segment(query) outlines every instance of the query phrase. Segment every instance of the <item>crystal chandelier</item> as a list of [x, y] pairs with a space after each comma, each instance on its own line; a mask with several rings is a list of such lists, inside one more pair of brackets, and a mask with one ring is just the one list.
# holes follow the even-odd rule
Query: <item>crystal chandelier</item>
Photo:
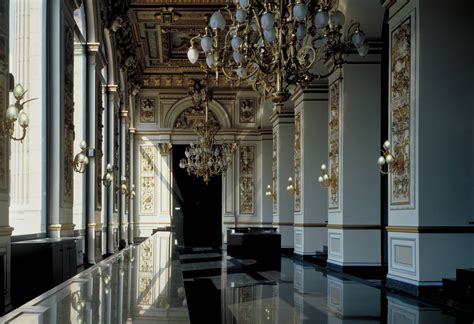
[[186, 148], [185, 155], [186, 158], [181, 159], [179, 165], [181, 169], [186, 169], [189, 175], [193, 174], [197, 177], [202, 177], [204, 181], [207, 185], [212, 176], [219, 175], [225, 172], [232, 161], [233, 155], [237, 148], [237, 143], [225, 144], [216, 144], [215, 137], [220, 129], [220, 126], [217, 121], [208, 119], [209, 111], [209, 103], [212, 99], [212, 92], [208, 87], [208, 78], [204, 88], [199, 81], [195, 81], [194, 86], [190, 91], [193, 102], [197, 110], [201, 110], [203, 102], [205, 112], [204, 117], [204, 121], [197, 121], [194, 125], [194, 129], [198, 136], [198, 140], [197, 144], [192, 143]]
[[[312, 80], [327, 77], [345, 63], [345, 57], [354, 49], [363, 57], [368, 53], [369, 47], [365, 40], [365, 35], [358, 22], [352, 22], [346, 27], [344, 14], [337, 7], [338, 0], [283, 0], [279, 2], [272, 0], [234, 0], [235, 8], [233, 12], [229, 6], [218, 10], [212, 15], [204, 33], [191, 39], [191, 46], [188, 51], [188, 58], [192, 64], [198, 62], [200, 52], [195, 44], [199, 39], [201, 47], [206, 56], [206, 64], [217, 75], [222, 72], [228, 80], [242, 82], [252, 85], [256, 89], [264, 88], [266, 93], [270, 93], [274, 102], [281, 103], [289, 98], [288, 86], [304, 86]], [[323, 74], [314, 73], [314, 69], [319, 61], [327, 66], [328, 71]], [[223, 14], [227, 15], [233, 23], [226, 27], [226, 20]]]

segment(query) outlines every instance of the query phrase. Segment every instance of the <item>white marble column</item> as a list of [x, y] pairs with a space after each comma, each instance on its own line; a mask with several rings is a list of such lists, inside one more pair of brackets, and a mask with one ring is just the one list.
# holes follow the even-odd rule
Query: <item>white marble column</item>
[[274, 193], [273, 218], [273, 225], [276, 226], [281, 234], [281, 248], [293, 248], [294, 242], [293, 234], [294, 206], [294, 202], [293, 197], [289, 195], [286, 189], [289, 177], [293, 176], [294, 172], [294, 157], [292, 148], [294, 147], [294, 114], [292, 105], [288, 103], [284, 106], [276, 105], [271, 118], [273, 125], [273, 159], [272, 163], [273, 175], [272, 188]]
[[303, 90], [299, 88], [294, 92], [292, 99], [295, 104], [295, 136], [294, 153], [295, 157], [294, 164], [295, 172], [293, 177], [295, 190], [294, 195], [295, 206], [294, 213], [294, 235], [295, 253], [301, 256], [308, 255], [322, 254], [327, 246], [327, 233], [326, 224], [328, 217], [327, 190], [321, 190], [318, 182], [319, 172], [318, 163], [326, 159], [328, 152], [327, 140], [328, 136], [328, 103], [327, 99], [328, 93], [327, 85], [318, 85], [314, 84]]
[[[471, 30], [474, 17], [471, 0], [456, 1], [456, 6], [444, 6], [442, 11], [433, 9], [443, 7], [443, 2], [438, 0], [385, 1], [389, 14], [390, 53], [388, 107], [388, 136], [395, 161], [388, 179], [388, 267], [387, 284], [417, 293], [425, 286], [440, 286], [442, 278], [455, 278], [457, 268], [472, 268], [474, 264], [474, 227], [472, 223], [474, 216], [474, 167], [472, 161], [474, 154], [473, 138], [474, 118], [472, 94], [474, 81], [472, 70], [472, 58], [474, 54], [474, 43], [464, 40], [465, 31]], [[441, 20], [446, 28], [436, 28]], [[445, 45], [443, 39], [449, 40]]]
[[[107, 164], [111, 164], [115, 169], [114, 160], [114, 149], [115, 111], [116, 103], [119, 102], [118, 91], [118, 86], [113, 84], [108, 85], [108, 101], [107, 101], [105, 114], [106, 118], [106, 143], [107, 141], [106, 158]], [[107, 254], [114, 254], [114, 199], [115, 193], [114, 182], [113, 180], [106, 189], [106, 193], [107, 197], [106, 202], [106, 219], [107, 233], [106, 238]]]
[[46, 81], [48, 85], [46, 92], [48, 114], [47, 142], [48, 152], [47, 161], [48, 165], [47, 172], [48, 194], [47, 198], [48, 236], [53, 238], [71, 235], [74, 227], [72, 223], [73, 189], [73, 180], [74, 174], [72, 162], [74, 155], [74, 122], [73, 118], [74, 102], [73, 93], [74, 75], [72, 74], [74, 62], [74, 27], [73, 8], [69, 7], [70, 3], [54, 0], [48, 3], [48, 22], [52, 27], [48, 35], [49, 39], [47, 50], [48, 70]]
[[[121, 180], [125, 178], [128, 184], [130, 179], [126, 173], [126, 137], [128, 134], [128, 112], [127, 108], [123, 105], [121, 112], [120, 135], [120, 172]], [[126, 200], [129, 192], [121, 191], [120, 196], [119, 212], [120, 222], [120, 239], [126, 242], [128, 241], [128, 210], [126, 210]]]
[[328, 266], [341, 270], [354, 266], [381, 267], [381, 235], [380, 180], [377, 168], [370, 167], [375, 163], [373, 157], [379, 154], [381, 85], [380, 55], [370, 53], [366, 58], [361, 59], [350, 56], [340, 73], [336, 71], [329, 79], [329, 160], [320, 162], [327, 164], [329, 173], [334, 182], [329, 189], [328, 244]]
[[[130, 162], [129, 160], [130, 168], [130, 172], [128, 176], [130, 180], [130, 185], [129, 189], [130, 191], [134, 190], [136, 194], [137, 189], [137, 185], [135, 181], [135, 165], [134, 144], [135, 128], [131, 127], [129, 129], [128, 135], [130, 138], [129, 143], [130, 143], [129, 147], [130, 153], [129, 152]], [[137, 196], [130, 195], [129, 198], [128, 226], [128, 240], [129, 244], [133, 244], [134, 240], [134, 226], [135, 204], [135, 197]], [[137, 165], [138, 167], [138, 162]]]
[[[9, 183], [10, 174], [9, 167], [9, 152], [10, 140], [5, 137], [0, 137], [0, 257], [3, 261], [5, 272], [3, 280], [4, 288], [3, 292], [5, 300], [5, 305], [11, 304], [11, 292], [10, 279], [11, 275], [10, 270], [11, 259], [10, 248], [11, 236], [13, 228], [9, 224], [9, 192], [10, 188]], [[9, 64], [8, 60], [9, 52], [9, 19], [8, 15], [9, 1], [8, 0], [0, 2], [0, 12], [4, 12], [0, 20], [0, 39], [5, 41], [4, 45], [0, 50], [0, 58], [5, 58], [5, 60], [0, 60], [0, 115], [4, 116], [9, 103], [8, 100]], [[3, 130], [3, 123], [0, 123], [0, 129]]]
[[97, 69], [96, 65], [97, 63], [100, 43], [88, 43], [87, 45], [89, 58], [88, 63], [88, 77], [87, 84], [89, 96], [88, 101], [88, 122], [87, 132], [88, 136], [87, 141], [89, 146], [94, 152], [93, 158], [90, 158], [89, 165], [86, 172], [87, 182], [86, 181], [87, 189], [87, 205], [86, 209], [87, 227], [87, 260], [89, 264], [94, 264], [102, 255], [96, 255], [96, 245], [101, 243], [96, 241], [96, 229], [97, 225], [95, 216], [96, 210], [96, 180], [95, 176], [96, 162], [96, 158], [95, 154], [97, 150], [96, 146], [96, 127], [97, 123], [96, 118], [96, 91], [98, 91], [96, 85]]

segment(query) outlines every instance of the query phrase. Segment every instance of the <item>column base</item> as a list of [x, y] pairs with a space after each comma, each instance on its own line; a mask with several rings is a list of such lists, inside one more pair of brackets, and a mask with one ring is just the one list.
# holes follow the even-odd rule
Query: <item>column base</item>
[[291, 223], [274, 222], [273, 226], [278, 228], [278, 231], [281, 235], [281, 248], [284, 249], [293, 249], [294, 247], [294, 235], [293, 224]]
[[319, 253], [324, 253], [325, 249], [327, 255], [327, 232], [326, 225], [322, 224], [321, 226], [315, 227], [294, 227], [294, 253], [302, 256], [309, 255], [315, 255]]
[[[328, 264], [332, 264], [344, 267], [381, 267], [381, 230], [377, 228], [376, 229], [368, 228], [348, 228], [334, 229], [329, 226], [328, 231]], [[333, 226], [344, 226], [342, 225], [332, 225]]]
[[[474, 264], [474, 237], [472, 233], [434, 232], [419, 233], [413, 232], [402, 232], [394, 231], [388, 233], [388, 268], [387, 283], [399, 289], [415, 295], [422, 293], [425, 289], [429, 291], [431, 287], [442, 286], [442, 278], [455, 278], [457, 269], [473, 268]], [[449, 231], [449, 227], [441, 230]]]

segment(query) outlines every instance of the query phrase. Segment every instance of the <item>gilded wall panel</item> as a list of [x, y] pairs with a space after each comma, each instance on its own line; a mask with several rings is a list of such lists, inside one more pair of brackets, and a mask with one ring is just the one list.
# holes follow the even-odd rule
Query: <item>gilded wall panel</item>
[[239, 150], [239, 163], [240, 185], [239, 183], [240, 191], [239, 199], [240, 203], [240, 214], [247, 214], [251, 215], [255, 214], [255, 188], [254, 184], [255, 172], [255, 156], [256, 146], [245, 145], [247, 146], [241, 146]]
[[278, 166], [277, 151], [278, 145], [277, 141], [278, 137], [276, 132], [273, 132], [273, 137], [272, 164], [272, 189], [274, 194], [273, 199], [273, 213], [277, 213], [277, 191], [278, 185], [277, 178], [278, 170]]
[[95, 169], [96, 187], [95, 200], [96, 198], [95, 206], [96, 210], [101, 210], [102, 200], [102, 187], [103, 189], [102, 180], [102, 160], [104, 153], [102, 148], [103, 144], [103, 134], [104, 128], [103, 113], [104, 111], [102, 95], [102, 83], [100, 79], [100, 73], [97, 69], [96, 74], [96, 89], [95, 87], [96, 95], [96, 125], [95, 162]]
[[301, 111], [295, 115], [295, 132], [294, 155], [294, 161], [295, 173], [294, 186], [296, 189], [294, 193], [294, 210], [298, 212], [301, 210], [301, 168]]
[[[9, 59], [8, 36], [8, 18], [9, 9], [8, 11], [9, 1], [0, 1], [0, 115], [3, 117], [8, 105], [8, 69]], [[8, 138], [4, 136], [0, 136], [0, 192], [8, 192], [8, 177], [6, 171], [8, 167], [7, 165], [8, 161]], [[0, 131], [3, 135], [3, 123], [0, 123]]]
[[63, 205], [71, 206], [73, 199], [73, 181], [74, 173], [73, 169], [74, 145], [74, 139], [75, 135], [74, 126], [74, 101], [73, 97], [74, 85], [74, 33], [72, 27], [66, 26], [64, 37], [65, 48], [64, 57], [64, 117], [63, 140], [63, 181], [62, 185], [63, 201]]
[[140, 122], [143, 123], [155, 123], [155, 100], [153, 99], [140, 99]]
[[412, 74], [413, 76], [412, 37], [412, 17], [409, 17], [394, 29], [391, 34], [391, 44], [390, 91], [390, 121], [391, 141], [395, 158], [401, 162], [402, 167], [400, 171], [391, 174], [391, 182], [390, 205], [410, 205], [411, 203], [413, 178], [411, 176], [412, 163], [411, 162], [412, 148], [414, 141], [411, 128], [413, 111], [411, 94], [413, 85]]
[[340, 118], [341, 112], [340, 91], [341, 81], [337, 81], [330, 86], [330, 106], [329, 129], [329, 166], [331, 173], [330, 177], [335, 179], [337, 185], [331, 185], [329, 188], [329, 209], [339, 209], [339, 182], [340, 174], [339, 170], [340, 160]]

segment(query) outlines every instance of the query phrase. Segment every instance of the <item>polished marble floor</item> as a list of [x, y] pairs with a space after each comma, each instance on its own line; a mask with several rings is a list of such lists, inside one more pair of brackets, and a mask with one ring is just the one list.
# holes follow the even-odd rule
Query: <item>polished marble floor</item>
[[268, 268], [254, 260], [238, 259], [228, 256], [224, 250], [202, 249], [184, 251], [180, 253], [180, 258], [190, 315], [191, 323], [280, 323], [284, 324], [295, 323], [394, 323], [398, 324], [413, 323], [473, 323], [473, 320], [461, 320], [447, 310], [439, 309], [413, 297], [404, 296], [378, 288], [378, 282], [372, 282], [353, 280], [311, 264], [286, 257], [281, 257], [281, 263]]
[[189, 249], [177, 254], [172, 233], [159, 232], [139, 245], [130, 247], [90, 268], [1, 318], [0, 323], [41, 324], [96, 323], [194, 323], [198, 324], [229, 323], [282, 323], [393, 323], [398, 324], [415, 323], [474, 323], [472, 319], [461, 320], [459, 314], [449, 309], [435, 307], [415, 298], [401, 295], [381, 289], [379, 283], [360, 280], [332, 272], [311, 264], [286, 257], [277, 258], [273, 263], [231, 257], [219, 249], [205, 248]]
[[0, 323], [38, 324], [101, 323], [113, 324], [130, 323], [189, 323], [189, 318], [184, 287], [179, 260], [173, 246], [173, 235], [168, 232], [159, 232], [139, 245], [130, 247], [84, 271], [60, 285], [36, 298], [0, 319]]

